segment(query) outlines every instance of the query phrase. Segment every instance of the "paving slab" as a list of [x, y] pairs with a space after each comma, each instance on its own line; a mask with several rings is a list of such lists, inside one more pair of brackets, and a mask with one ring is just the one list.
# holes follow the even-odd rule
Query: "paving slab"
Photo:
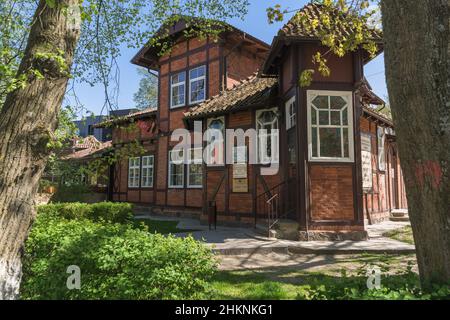
[[284, 254], [348, 254], [371, 253], [404, 254], [415, 253], [415, 246], [382, 236], [383, 233], [394, 229], [401, 228], [409, 224], [405, 222], [395, 222], [389, 221], [367, 227], [368, 234], [370, 239], [363, 241], [312, 241], [306, 242], [283, 240], [273, 240], [259, 236], [252, 228], [234, 228], [218, 226], [216, 230], [209, 230], [209, 227], [200, 223], [199, 220], [174, 217], [148, 216], [140, 216], [139, 218], [159, 220], [166, 220], [179, 221], [177, 228], [181, 229], [198, 230], [193, 232], [175, 234], [179, 237], [185, 237], [191, 234], [195, 239], [203, 241], [219, 254], [224, 255], [257, 254], [279, 253]]

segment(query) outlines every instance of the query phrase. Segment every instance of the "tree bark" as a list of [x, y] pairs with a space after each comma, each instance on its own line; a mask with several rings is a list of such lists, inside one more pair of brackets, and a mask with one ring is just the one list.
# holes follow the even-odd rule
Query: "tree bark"
[[450, 283], [450, 190], [449, 182], [450, 140], [450, 65], [449, 22], [450, 0], [382, 0], [383, 25], [385, 41], [385, 58], [387, 82], [390, 100], [406, 187], [409, 211], [415, 242], [422, 287], [427, 290], [431, 289], [433, 284], [445, 285]]
[[[21, 256], [26, 238], [35, 215], [34, 200], [40, 177], [45, 167], [49, 152], [47, 145], [57, 125], [57, 118], [67, 86], [68, 74], [62, 70], [60, 65], [56, 60], [36, 53], [57, 53], [62, 51], [66, 66], [70, 69], [74, 52], [79, 36], [79, 29], [73, 26], [73, 21], [64, 8], [79, 6], [79, 0], [60, 0], [55, 8], [48, 7], [45, 0], [40, 0], [33, 21], [25, 54], [17, 74], [25, 74], [29, 77], [27, 86], [8, 94], [0, 114], [0, 299], [14, 299], [18, 296], [21, 277]], [[37, 77], [32, 74], [31, 69], [40, 71], [44, 78]]]

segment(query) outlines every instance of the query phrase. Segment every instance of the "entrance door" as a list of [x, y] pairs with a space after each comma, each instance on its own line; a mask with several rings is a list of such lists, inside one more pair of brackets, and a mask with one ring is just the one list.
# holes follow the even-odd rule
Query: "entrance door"
[[295, 96], [286, 102], [285, 107], [286, 120], [287, 142], [287, 162], [287, 183], [285, 184], [286, 202], [285, 211], [288, 219], [297, 219], [296, 213], [297, 197], [297, 126], [297, 113]]

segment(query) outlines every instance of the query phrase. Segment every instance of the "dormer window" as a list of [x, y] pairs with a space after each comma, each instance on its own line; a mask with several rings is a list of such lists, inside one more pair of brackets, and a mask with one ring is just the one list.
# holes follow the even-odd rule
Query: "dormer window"
[[185, 90], [186, 78], [186, 74], [185, 72], [181, 72], [177, 74], [176, 74], [171, 77], [171, 108], [179, 107], [185, 105], [185, 96], [186, 88]]
[[206, 68], [204, 65], [193, 69], [189, 70], [189, 85], [190, 91], [189, 100], [189, 104], [193, 104], [201, 102], [206, 99], [206, 94], [205, 90], [206, 86]]

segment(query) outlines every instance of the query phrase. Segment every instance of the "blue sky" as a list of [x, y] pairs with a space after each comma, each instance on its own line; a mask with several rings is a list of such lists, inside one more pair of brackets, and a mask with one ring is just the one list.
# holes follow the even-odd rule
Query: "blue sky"
[[[285, 8], [287, 7], [292, 10], [301, 8], [307, 1], [303, 0], [250, 0], [249, 12], [245, 20], [235, 19], [228, 21], [230, 23], [240, 29], [270, 44], [277, 31], [282, 27], [283, 23], [276, 23], [271, 25], [267, 23], [266, 8], [279, 3]], [[137, 53], [137, 49], [129, 49], [124, 45], [121, 49], [121, 56], [118, 60], [120, 71], [120, 84], [118, 98], [119, 109], [133, 108], [135, 105], [133, 99], [133, 94], [137, 91], [140, 79], [137, 73], [137, 67], [130, 63], [131, 58]], [[84, 84], [77, 84], [76, 87], [77, 96], [86, 109], [96, 114], [100, 114], [105, 98], [103, 92], [103, 88], [100, 86], [91, 87]], [[384, 56], [381, 55], [366, 65], [365, 72], [366, 76], [376, 94], [383, 98], [387, 97], [384, 68]], [[284, 21], [286, 21], [292, 14], [289, 14]]]

